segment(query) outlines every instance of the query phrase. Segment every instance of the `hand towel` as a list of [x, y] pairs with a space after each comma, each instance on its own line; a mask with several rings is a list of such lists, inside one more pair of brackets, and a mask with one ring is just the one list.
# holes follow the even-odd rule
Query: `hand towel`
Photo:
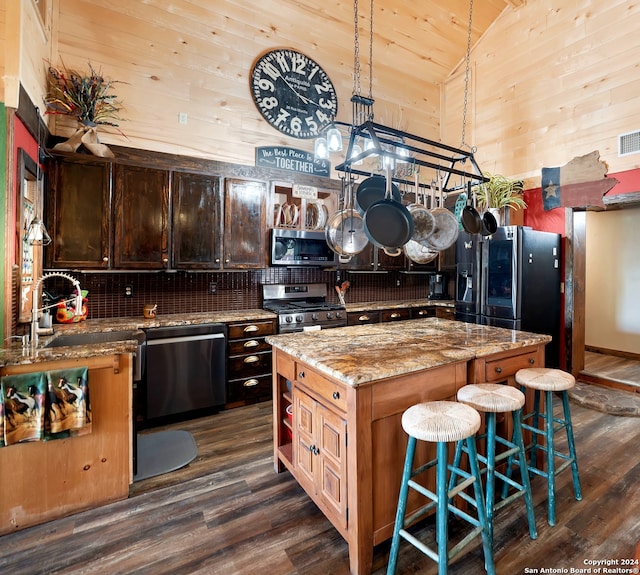
[[2, 377], [1, 382], [3, 410], [3, 434], [5, 446], [21, 442], [42, 440], [44, 432], [44, 405], [45, 377], [43, 372], [11, 375]]
[[88, 367], [82, 367], [60, 370], [53, 370], [46, 372], [47, 397], [45, 422], [47, 433], [47, 439], [55, 439], [54, 435], [64, 432], [64, 436], [68, 436], [68, 432], [72, 431], [74, 435], [88, 433], [91, 429], [91, 414], [88, 379]]

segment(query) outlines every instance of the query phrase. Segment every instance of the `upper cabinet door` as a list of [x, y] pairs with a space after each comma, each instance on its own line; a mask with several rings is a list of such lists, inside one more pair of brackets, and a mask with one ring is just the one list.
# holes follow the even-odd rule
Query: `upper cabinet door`
[[172, 243], [173, 247], [173, 266], [178, 269], [219, 269], [221, 260], [221, 233], [222, 189], [219, 177], [191, 173], [173, 172], [173, 195], [172, 199], [173, 211], [172, 219], [173, 223]]
[[114, 267], [136, 269], [164, 269], [170, 266], [168, 243], [169, 232], [168, 221], [169, 173], [164, 170], [124, 165], [117, 165], [115, 169], [114, 187], [115, 191], [115, 234]]
[[267, 259], [265, 237], [266, 233], [265, 213], [266, 195], [267, 186], [265, 182], [234, 179], [226, 179], [225, 208], [224, 243], [224, 268], [265, 268]]
[[47, 228], [54, 242], [46, 248], [47, 266], [57, 268], [110, 268], [110, 185], [111, 163], [97, 160], [88, 160], [75, 158], [71, 161], [60, 157], [55, 157], [49, 165], [49, 187], [47, 193]]

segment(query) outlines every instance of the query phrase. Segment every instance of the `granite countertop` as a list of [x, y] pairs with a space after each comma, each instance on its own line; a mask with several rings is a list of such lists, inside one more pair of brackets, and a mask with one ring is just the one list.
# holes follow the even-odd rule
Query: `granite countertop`
[[326, 374], [350, 386], [356, 386], [369, 382], [389, 378], [460, 361], [468, 361], [472, 359], [505, 351], [550, 342], [551, 336], [436, 318], [428, 318], [400, 322], [373, 324], [297, 333], [267, 336], [266, 341], [274, 346]]
[[455, 300], [432, 300], [424, 298], [422, 299], [392, 301], [380, 301], [357, 303], [347, 303], [346, 308], [347, 312], [353, 312], [374, 311], [390, 309], [410, 308], [419, 307], [444, 307], [451, 308], [455, 307]]
[[264, 319], [275, 319], [276, 314], [260, 309], [251, 309], [247, 310], [184, 314], [174, 314], [160, 315], [153, 319], [145, 319], [141, 317], [133, 317], [86, 320], [82, 322], [67, 324], [54, 324], [54, 336], [40, 336], [38, 349], [32, 352], [30, 348], [23, 349], [19, 343], [15, 343], [10, 347], [0, 349], [0, 367], [10, 365], [20, 365], [43, 362], [135, 352], [138, 344], [135, 340], [130, 340], [86, 345], [46, 348], [47, 344], [60, 334], [87, 334], [97, 332], [124, 331], [134, 331], [148, 328], [172, 326], [195, 325], [205, 323], [224, 323], [240, 321], [250, 321]]

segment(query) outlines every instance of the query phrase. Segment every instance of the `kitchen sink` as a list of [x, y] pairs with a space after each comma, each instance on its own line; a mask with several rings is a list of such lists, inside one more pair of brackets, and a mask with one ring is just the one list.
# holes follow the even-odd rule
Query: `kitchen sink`
[[144, 332], [127, 330], [128, 331], [98, 332], [87, 333], [63, 334], [59, 335], [46, 344], [43, 348], [48, 348], [68, 346], [88, 345], [113, 342], [128, 340], [135, 340], [140, 343], [144, 342], [145, 338]]

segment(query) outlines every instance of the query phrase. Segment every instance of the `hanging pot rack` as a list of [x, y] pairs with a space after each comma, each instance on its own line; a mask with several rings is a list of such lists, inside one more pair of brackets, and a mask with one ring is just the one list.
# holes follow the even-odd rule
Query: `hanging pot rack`
[[[443, 176], [442, 191], [449, 193], [465, 191], [468, 182], [479, 184], [489, 182], [488, 178], [482, 174], [472, 151], [467, 151], [383, 125], [368, 120], [357, 126], [346, 125], [350, 127], [350, 137], [344, 162], [336, 166], [337, 171], [366, 176], [370, 176], [372, 172], [357, 168], [356, 164], [369, 157], [376, 156], [384, 157], [388, 161], [426, 167]], [[354, 154], [354, 147], [359, 139], [368, 143], [365, 150]], [[412, 185], [413, 181], [393, 174], [393, 180], [399, 183]], [[451, 182], [451, 175], [460, 176], [461, 180], [457, 185]]]

